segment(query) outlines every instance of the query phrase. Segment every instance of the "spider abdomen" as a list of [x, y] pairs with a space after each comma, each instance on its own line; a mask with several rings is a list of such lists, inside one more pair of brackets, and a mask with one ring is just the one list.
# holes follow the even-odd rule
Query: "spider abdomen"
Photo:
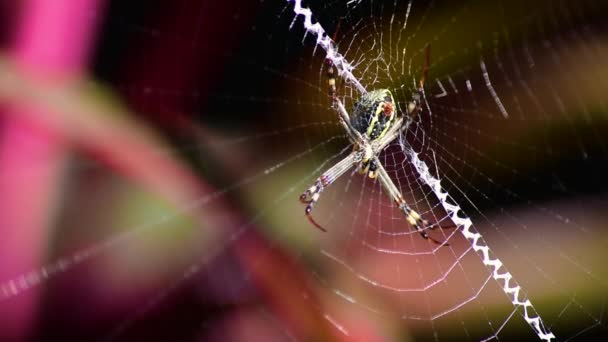
[[395, 110], [394, 100], [391, 92], [387, 89], [379, 89], [364, 94], [355, 104], [351, 116], [351, 125], [362, 134], [367, 136], [371, 141], [379, 139], [387, 132], [394, 120]]

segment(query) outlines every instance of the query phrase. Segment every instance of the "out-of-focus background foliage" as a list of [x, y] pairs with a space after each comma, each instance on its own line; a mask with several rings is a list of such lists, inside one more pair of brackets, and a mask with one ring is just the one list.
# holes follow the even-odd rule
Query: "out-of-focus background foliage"
[[[369, 214], [380, 206], [361, 204], [361, 180], [352, 180], [357, 190], [347, 192], [346, 180], [327, 193], [317, 208], [319, 219], [330, 224], [330, 234], [319, 234], [306, 220], [297, 197], [346, 145], [327, 100], [322, 68], [324, 53], [304, 36], [300, 20], [292, 28], [292, 6], [283, 1], [210, 1], [26, 0], [0, 3], [0, 340], [244, 340], [448, 340], [466, 327], [474, 340], [479, 325], [501, 324], [510, 311], [509, 303], [500, 291], [491, 292], [438, 323], [402, 321], [403, 312], [417, 312], [428, 297], [434, 312], [455, 292], [467, 290], [466, 280], [453, 279], [437, 291], [408, 299], [363, 287], [359, 278], [323, 256], [323, 251], [343, 251], [349, 267], [388, 283], [396, 269], [413, 270], [429, 260], [378, 256], [362, 247], [371, 216], [380, 225], [397, 216], [391, 211]], [[428, 128], [443, 172], [454, 181], [450, 186], [494, 249], [559, 333], [584, 339], [605, 336], [606, 253], [606, 216], [608, 51], [604, 1], [472, 1], [414, 1], [410, 24], [417, 32], [407, 43], [416, 53], [414, 69], [420, 71], [424, 46], [431, 42], [433, 59], [428, 92], [438, 93], [434, 77], [478, 70], [480, 54], [493, 62], [530, 54], [526, 70], [488, 66], [495, 87], [513, 116], [502, 122], [478, 71], [475, 100], [460, 95], [434, 99], [435, 116], [445, 115]], [[341, 21], [343, 36], [353, 38], [347, 27], [361, 21], [380, 22], [372, 16], [347, 17], [357, 12], [340, 1], [304, 1], [330, 33]], [[531, 331], [517, 314], [499, 337], [532, 339]], [[478, 287], [485, 271], [476, 258], [461, 261]], [[369, 48], [372, 37], [389, 27], [367, 26], [353, 42]], [[346, 288], [360, 304], [344, 303], [334, 294]], [[474, 103], [481, 112], [457, 111]], [[465, 241], [456, 240], [453, 248], [466, 248]]]

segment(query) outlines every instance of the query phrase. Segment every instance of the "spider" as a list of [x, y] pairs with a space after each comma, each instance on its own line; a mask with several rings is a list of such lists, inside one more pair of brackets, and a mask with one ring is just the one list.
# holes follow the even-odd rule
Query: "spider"
[[412, 95], [412, 100], [407, 104], [406, 116], [397, 114], [394, 97], [389, 89], [378, 89], [363, 94], [353, 107], [352, 116], [347, 112], [344, 105], [337, 95], [336, 86], [335, 69], [333, 63], [330, 59], [326, 59], [329, 93], [332, 103], [332, 108], [337, 112], [340, 124], [346, 132], [350, 141], [353, 145], [353, 150], [350, 154], [323, 173], [310, 188], [300, 195], [300, 201], [306, 205], [305, 214], [312, 224], [323, 232], [327, 231], [313, 219], [311, 214], [314, 207], [318, 201], [323, 190], [354, 166], [357, 166], [361, 174], [367, 174], [369, 178], [379, 180], [385, 193], [392, 199], [405, 216], [408, 223], [424, 238], [442, 246], [447, 246], [448, 243], [437, 240], [427, 234], [427, 229], [434, 229], [438, 227], [444, 229], [453, 227], [441, 227], [436, 224], [432, 225], [406, 203], [401, 193], [391, 179], [378, 158], [379, 154], [392, 142], [399, 137], [403, 129], [407, 128], [412, 121], [422, 110], [423, 88], [427, 73], [430, 57], [430, 49], [427, 45], [426, 52], [426, 60], [418, 89]]

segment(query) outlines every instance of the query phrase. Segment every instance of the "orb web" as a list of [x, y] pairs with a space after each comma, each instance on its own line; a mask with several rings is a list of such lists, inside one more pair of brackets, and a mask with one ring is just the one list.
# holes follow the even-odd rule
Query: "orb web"
[[[514, 32], [504, 24], [494, 27], [489, 44], [479, 37], [469, 46], [450, 46], [447, 51], [438, 45], [459, 23], [459, 11], [453, 12], [450, 19], [436, 26], [428, 33], [423, 28], [434, 4], [423, 7], [417, 21], [408, 23], [412, 10], [412, 3], [361, 1], [351, 3], [345, 10], [338, 2], [318, 6], [321, 15], [316, 22], [311, 19], [314, 15], [298, 1], [293, 1], [295, 18], [323, 49], [331, 51], [326, 58], [333, 60], [337, 49], [352, 65], [342, 84], [342, 101], [351, 105], [362, 93], [360, 85], [349, 80], [354, 75], [366, 89], [387, 88], [394, 90], [402, 111], [413, 95], [422, 76], [427, 47], [441, 52], [432, 55], [431, 75], [425, 86], [425, 110], [394, 145], [388, 148], [380, 157], [408, 203], [430, 221], [439, 226], [458, 226], [457, 232], [442, 229], [429, 233], [452, 242], [448, 249], [426, 243], [404, 220], [404, 216], [371, 180], [349, 179], [345, 181], [345, 193], [352, 193], [352, 183], [359, 183], [361, 190], [349, 195], [348, 204], [325, 200], [328, 206], [327, 225], [349, 234], [346, 240], [337, 238], [336, 245], [320, 249], [323, 255], [362, 283], [369, 291], [383, 293], [389, 303], [400, 303], [403, 311], [389, 304], [384, 309], [398, 312], [404, 320], [428, 320], [437, 337], [440, 331], [434, 324], [448, 314], [472, 319], [463, 312], [466, 305], [477, 305], [482, 316], [476, 320], [488, 322], [488, 339], [499, 338], [502, 331], [516, 317], [528, 323], [539, 339], [549, 340], [555, 337], [505, 264], [496, 257], [473, 222], [492, 229], [519, 250], [519, 246], [509, 235], [513, 228], [499, 225], [485, 214], [487, 210], [499, 210], [517, 224], [535, 251], [542, 244], [544, 250], [560, 251], [543, 236], [495, 202], [483, 187], [491, 186], [492, 196], [500, 192], [513, 199], [523, 200], [518, 192], [501, 185], [481, 169], [472, 164], [473, 159], [493, 164], [503, 172], [525, 179], [524, 172], [503, 162], [496, 152], [480, 146], [484, 144], [500, 144], [523, 157], [538, 149], [552, 156], [555, 142], [540, 131], [541, 140], [533, 145], [520, 144], [507, 134], [489, 130], [497, 126], [516, 130], [536, 120], [551, 122], [551, 113], [559, 112], [562, 120], [573, 123], [576, 109], [565, 109], [564, 99], [553, 90], [553, 103], [541, 100], [542, 87], [557, 82], [552, 77], [542, 80], [551, 71], [559, 76], [559, 70], [575, 70], [578, 65], [565, 65], [576, 61], [558, 55], [564, 48], [585, 44], [572, 22], [559, 28], [571, 32], [557, 34], [549, 39], [545, 34], [547, 28], [540, 25], [538, 37], [526, 30], [521, 47], [512, 44]], [[481, 298], [496, 285], [503, 290], [516, 310], [504, 312], [504, 321], [489, 312]], [[525, 202], [551, 220], [558, 220], [566, 231], [573, 222], [532, 199]], [[560, 3], [547, 21], [554, 25], [570, 19], [567, 8]], [[532, 54], [540, 56], [552, 53], [553, 64], [540, 71]], [[477, 253], [487, 269], [487, 277], [478, 277], [471, 255]], [[580, 150], [579, 159], [588, 157], [576, 127], [569, 127]], [[343, 289], [333, 288], [334, 292], [348, 302], [357, 303], [356, 299]], [[579, 306], [594, 325], [601, 321], [601, 317]], [[554, 278], [543, 271], [542, 284], [557, 284]], [[539, 185], [544, 184], [533, 175], [524, 181]], [[319, 23], [324, 19], [334, 29], [332, 34]], [[578, 267], [572, 258], [559, 252], [564, 261]], [[543, 270], [533, 259], [525, 258], [536, 270]], [[461, 317], [464, 337], [472, 338]], [[492, 82], [493, 77], [501, 81], [502, 93]], [[336, 206], [349, 208], [345, 214], [336, 213]], [[562, 309], [569, 308], [575, 295], [571, 296]], [[375, 313], [382, 310], [359, 303]], [[587, 143], [603, 145], [601, 138]], [[333, 34], [335, 46], [329, 46], [328, 41]], [[442, 291], [452, 295], [437, 299]], [[322, 70], [319, 75], [321, 88], [324, 76]], [[368, 265], [369, 259], [375, 259], [378, 264]], [[509, 111], [517, 112], [519, 118], [513, 118]], [[477, 177], [478, 182], [472, 183], [468, 177]], [[460, 294], [456, 288], [468, 285]], [[411, 310], [424, 305], [426, 310]], [[350, 176], [360, 178], [354, 171]]]
[[[159, 153], [192, 154], [216, 158], [216, 164], [231, 170], [216, 186], [216, 191], [168, 216], [149, 216], [145, 222], [99, 238], [83, 249], [71, 248], [40, 270], [29, 270], [2, 283], [0, 299], [7, 300], [52, 278], [65, 278], [74, 267], [136, 245], [160, 226], [224, 200], [237, 202], [244, 220], [228, 229], [224, 240], [187, 263], [134, 311], [110, 330], [111, 338], [123, 337], [175, 291], [189, 282], [229, 283], [224, 301], [239, 305], [243, 290], [255, 287], [256, 270], [271, 262], [262, 255], [253, 254], [249, 267], [226, 266], [238, 245], [255, 232], [268, 244], [289, 254], [310, 278], [318, 301], [314, 309], [339, 334], [355, 336], [363, 316], [389, 336], [410, 336], [422, 340], [497, 340], [517, 337], [566, 340], [604, 335], [606, 276], [603, 267], [606, 216], [602, 210], [606, 202], [606, 109], [602, 91], [608, 86], [602, 70], [606, 56], [606, 38], [599, 14], [605, 6], [594, 0], [573, 3], [544, 1], [526, 9], [523, 2], [488, 4], [482, 1], [450, 2], [430, 1], [310, 1], [260, 2], [254, 12], [238, 4], [231, 21], [246, 21], [241, 44], [233, 51], [201, 40], [190, 30], [182, 36], [129, 19], [119, 20], [118, 28], [150, 40], [173, 35], [226, 62], [225, 78], [202, 92], [197, 87], [173, 89], [168, 81], [164, 86], [117, 85], [118, 92], [140, 95], [153, 108], [154, 98], [185, 98], [208, 114], [192, 123], [209, 129], [206, 140], [174, 144], [172, 150]], [[379, 184], [352, 169], [324, 191], [312, 215], [330, 232], [323, 234], [310, 225], [297, 198], [321, 173], [352, 151], [328, 98], [325, 58], [331, 58], [339, 72], [337, 92], [349, 110], [365, 90], [390, 88], [402, 113], [422, 78], [428, 45], [430, 49], [430, 67], [424, 86], [423, 112], [379, 157], [408, 204], [437, 228], [427, 231], [432, 237], [450, 244], [442, 247], [428, 242], [409, 226], [403, 214], [383, 192]], [[285, 285], [286, 296], [295, 302], [311, 298], [289, 282], [290, 273], [286, 270], [271, 277], [271, 285]], [[296, 335], [277, 313], [263, 305], [263, 314], [286, 338]], [[200, 319], [211, 328], [221, 330], [221, 321]], [[216, 25], [231, 25], [230, 19]]]

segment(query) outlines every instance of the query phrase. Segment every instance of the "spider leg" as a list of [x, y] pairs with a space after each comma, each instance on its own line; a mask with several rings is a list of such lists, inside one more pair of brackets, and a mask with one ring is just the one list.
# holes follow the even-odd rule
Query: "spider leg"
[[449, 229], [458, 228], [456, 227], [458, 226], [454, 225], [443, 226], [436, 223], [434, 224], [428, 225], [428, 221], [425, 220], [423, 223], [427, 228], [427, 229], [434, 230], [438, 228], [441, 229]]
[[431, 59], [430, 52], [430, 45], [427, 45], [425, 49], [425, 61], [422, 72], [422, 75], [416, 90], [412, 95], [412, 101], [408, 103], [406, 110], [411, 119], [415, 118], [415, 117], [421, 113], [423, 109], [422, 106], [423, 101], [425, 101], [424, 87], [427, 77]]
[[417, 226], [413, 226], [418, 230], [422, 237], [433, 242], [434, 243], [441, 246], [449, 246], [449, 243], [448, 243], [444, 241], [443, 242], [430, 237], [426, 231], [421, 229], [420, 227], [416, 225]]
[[427, 77], [430, 64], [431, 61], [431, 57], [430, 44], [427, 44], [425, 48], [425, 62], [423, 66], [422, 76], [420, 81], [419, 84], [419, 90], [420, 92], [423, 87]]
[[395, 123], [391, 127], [387, 133], [379, 140], [373, 143], [376, 145], [374, 149], [377, 154], [378, 153], [383, 150], [393, 141], [401, 134], [401, 130], [403, 126], [404, 121], [403, 117], [399, 117]]
[[429, 229], [428, 222], [420, 216], [417, 212], [410, 208], [404, 200], [399, 190], [395, 185], [384, 168], [377, 157], [375, 160], [377, 168], [378, 178], [380, 181], [383, 188], [387, 195], [391, 197], [395, 203], [404, 214], [408, 222], [422, 237], [435, 243], [441, 246], [449, 246], [449, 243], [437, 240], [427, 234], [426, 228]]
[[336, 97], [334, 100], [334, 107], [338, 114], [340, 122], [343, 127], [349, 136], [351, 143], [361, 145], [365, 140], [361, 133], [352, 126], [350, 122], [350, 117], [343, 104], [340, 99]]
[[328, 92], [332, 102], [332, 107], [338, 114], [339, 119], [340, 123], [349, 136], [349, 140], [354, 144], [358, 144], [359, 145], [363, 144], [364, 140], [363, 136], [351, 125], [350, 121], [350, 117], [344, 105], [337, 95], [336, 82], [336, 71], [333, 63], [331, 59], [326, 59], [327, 69], [328, 86], [329, 90]]
[[299, 198], [302, 203], [306, 204], [305, 213], [310, 222], [319, 229], [326, 232], [326, 229], [321, 226], [312, 218], [311, 214], [314, 207], [318, 201], [323, 190], [333, 183], [337, 179], [355, 165], [360, 157], [360, 153], [356, 151], [352, 151], [349, 155], [322, 174], [311, 187], [301, 194]]

